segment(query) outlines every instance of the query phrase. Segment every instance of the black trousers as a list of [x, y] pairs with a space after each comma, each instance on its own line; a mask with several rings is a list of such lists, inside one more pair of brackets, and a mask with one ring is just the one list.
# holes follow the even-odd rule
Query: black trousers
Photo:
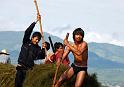
[[15, 87], [23, 87], [23, 83], [25, 79], [26, 75], [26, 71], [28, 70], [17, 70], [16, 74], [15, 83]]

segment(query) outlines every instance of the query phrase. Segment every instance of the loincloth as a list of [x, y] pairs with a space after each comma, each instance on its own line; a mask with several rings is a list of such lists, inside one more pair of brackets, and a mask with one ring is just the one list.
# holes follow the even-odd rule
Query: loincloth
[[84, 67], [76, 65], [77, 64], [72, 63], [71, 66], [72, 68], [73, 66], [74, 74], [76, 74], [81, 71], [83, 71], [87, 72], [87, 66]]

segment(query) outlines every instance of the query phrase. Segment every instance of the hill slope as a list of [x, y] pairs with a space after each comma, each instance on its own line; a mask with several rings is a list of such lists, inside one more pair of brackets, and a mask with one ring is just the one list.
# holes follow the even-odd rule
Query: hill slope
[[123, 63], [119, 63], [114, 61], [109, 60], [97, 55], [97, 54], [94, 53], [89, 51], [89, 58], [88, 63], [89, 67], [96, 68], [101, 68], [103, 69], [107, 68], [105, 69], [109, 68], [111, 69], [114, 68], [124, 68], [124, 64]]
[[89, 43], [89, 51], [90, 51], [98, 55], [99, 56], [109, 60], [114, 61], [120, 63], [124, 63], [124, 47], [114, 45], [105, 43]]
[[[24, 83], [24, 87], [50, 87], [52, 86], [52, 82], [54, 75], [56, 67], [55, 64], [50, 64], [44, 65], [46, 64], [42, 64], [40, 65], [34, 65], [36, 66], [32, 69], [34, 70], [29, 70], [27, 73], [25, 82]], [[8, 65], [0, 64], [0, 87], [14, 87], [15, 71], [15, 67], [11, 65]], [[82, 87], [103, 87], [97, 80], [96, 74], [94, 74], [86, 76], [84, 83], [85, 85]], [[63, 84], [62, 87], [73, 87], [74, 85], [75, 80], [75, 76], [72, 78], [70, 79], [72, 80], [66, 81], [67, 82]], [[57, 80], [59, 77], [67, 68], [62, 65], [61, 64], [61, 68], [60, 66], [57, 76]], [[11, 73], [10, 71], [11, 68]]]

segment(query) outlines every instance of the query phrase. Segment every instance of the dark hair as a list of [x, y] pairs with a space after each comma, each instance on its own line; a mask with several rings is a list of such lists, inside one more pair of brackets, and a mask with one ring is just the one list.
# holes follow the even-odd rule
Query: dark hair
[[46, 50], [49, 50], [50, 48], [50, 43], [46, 41], [45, 42], [46, 46]]
[[56, 42], [54, 45], [55, 53], [56, 51], [56, 50], [60, 48], [60, 46], [64, 47], [64, 45], [60, 42]]
[[41, 39], [41, 33], [39, 32], [34, 32], [32, 36], [32, 38], [37, 37], [38, 37], [39, 42]]
[[73, 33], [73, 39], [75, 42], [75, 35], [76, 35], [80, 34], [82, 36], [82, 40], [80, 41], [83, 41], [84, 35], [84, 31], [80, 28], [78, 28], [74, 30]]

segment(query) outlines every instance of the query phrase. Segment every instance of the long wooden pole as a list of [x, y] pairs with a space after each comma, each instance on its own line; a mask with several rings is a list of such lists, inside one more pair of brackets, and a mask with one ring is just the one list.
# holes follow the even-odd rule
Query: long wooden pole
[[[44, 36], [42, 28], [41, 18], [39, 21], [40, 26], [40, 30], [42, 37], [41, 36], [42, 40], [42, 43], [45, 43]], [[37, 11], [37, 15], [40, 15], [39, 8], [38, 10], [38, 5], [36, 0], [34, 0], [35, 6]], [[47, 56], [47, 52], [46, 54], [47, 51], [45, 47], [45, 60]]]
[[55, 87], [56, 79], [59, 68], [61, 63], [56, 67], [56, 69], [53, 81], [52, 87]]
[[[62, 62], [62, 58], [60, 61], [60, 64], [57, 66], [54, 77], [52, 87], [55, 87], [56, 79], [59, 68]], [[65, 40], [66, 38], [67, 40], [69, 36], [69, 32], [68, 34], [67, 32]]]
[[[45, 42], [44, 38], [44, 34], [43, 33], [41, 20], [39, 20], [40, 27], [40, 31], [42, 36], [42, 42], [44, 43]], [[37, 2], [38, 1], [34, 0], [35, 6], [36, 6], [37, 14], [40, 15], [40, 13], [38, 7]]]

